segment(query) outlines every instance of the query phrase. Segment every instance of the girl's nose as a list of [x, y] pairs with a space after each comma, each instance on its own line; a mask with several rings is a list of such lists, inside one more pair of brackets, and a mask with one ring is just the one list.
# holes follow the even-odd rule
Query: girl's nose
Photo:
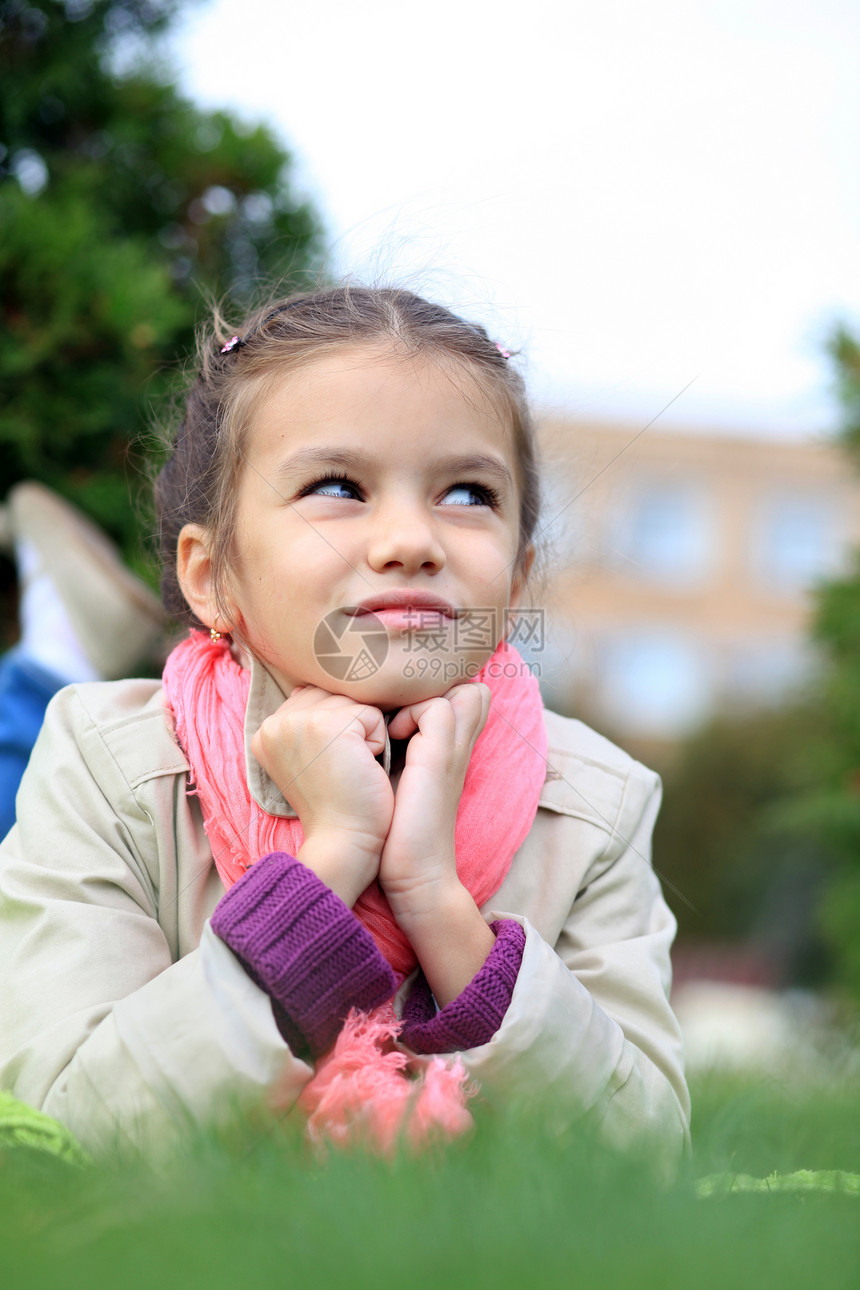
[[368, 546], [367, 558], [370, 565], [376, 571], [400, 568], [405, 574], [410, 576], [420, 571], [435, 572], [444, 567], [446, 560], [445, 551], [439, 540], [432, 520], [417, 507], [399, 506], [387, 508], [376, 517]]

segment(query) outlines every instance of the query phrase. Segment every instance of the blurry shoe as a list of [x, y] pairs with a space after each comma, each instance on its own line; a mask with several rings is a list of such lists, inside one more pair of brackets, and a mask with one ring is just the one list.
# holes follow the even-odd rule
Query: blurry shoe
[[[157, 597], [125, 567], [116, 544], [78, 510], [43, 485], [27, 481], [11, 489], [5, 510], [5, 524], [16, 551], [23, 582], [21, 593], [22, 647], [35, 643], [34, 655], [40, 651], [44, 662], [69, 679], [87, 679], [76, 674], [74, 666], [63, 669], [64, 650], [74, 656], [76, 645], [91, 669], [91, 675], [109, 679], [127, 677], [160, 654], [167, 618]], [[63, 616], [68, 621], [70, 648], [63, 640]], [[45, 611], [44, 605], [53, 599], [58, 612]], [[38, 607], [28, 612], [28, 586], [31, 591], [30, 602]]]

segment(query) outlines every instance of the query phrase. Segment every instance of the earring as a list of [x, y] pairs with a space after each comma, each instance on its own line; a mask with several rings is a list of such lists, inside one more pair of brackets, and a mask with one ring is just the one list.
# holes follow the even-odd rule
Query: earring
[[210, 640], [214, 643], [218, 642], [221, 638], [221, 633], [217, 631], [214, 627], [210, 627]]

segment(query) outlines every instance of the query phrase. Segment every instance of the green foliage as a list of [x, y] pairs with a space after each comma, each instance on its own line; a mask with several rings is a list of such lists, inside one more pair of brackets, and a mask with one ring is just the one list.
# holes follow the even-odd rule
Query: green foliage
[[321, 240], [317, 216], [291, 190], [291, 157], [266, 127], [249, 127], [224, 112], [203, 112], [181, 97], [156, 59], [156, 43], [178, 8], [176, 0], [4, 0], [0, 8], [0, 314], [5, 339], [0, 354], [0, 498], [18, 478], [35, 477], [71, 496], [121, 541], [131, 556], [139, 549], [143, 520], [128, 499], [139, 491], [134, 447], [175, 377], [176, 361], [190, 348], [196, 316], [207, 299], [227, 295], [241, 305], [262, 278], [298, 282], [315, 265]]
[[814, 828], [801, 828], [793, 814], [796, 803], [818, 785], [829, 732], [824, 717], [814, 703], [783, 709], [719, 716], [687, 739], [664, 772], [664, 804], [655, 830], [654, 851], [657, 867], [667, 880], [667, 895], [679, 922], [679, 945], [701, 941], [736, 942], [757, 946], [784, 980], [791, 982], [813, 980], [823, 968], [820, 942], [812, 913], [816, 894], [834, 863], [830, 848]]
[[[822, 749], [818, 786], [804, 797], [796, 814], [799, 828], [818, 831], [837, 857], [836, 867], [820, 902], [820, 922], [836, 964], [838, 977], [856, 997], [860, 997], [860, 784], [860, 552], [856, 552], [852, 566], [843, 576], [824, 585], [818, 592], [814, 636], [827, 661], [822, 706], [828, 722], [828, 738]], [[846, 448], [860, 465], [860, 346], [844, 327], [836, 328], [829, 347], [836, 369], [836, 381], [843, 417], [841, 437]]]
[[860, 345], [844, 325], [837, 325], [826, 347], [834, 363], [836, 382], [836, 390], [842, 410], [842, 421], [841, 438], [846, 447], [855, 454], [860, 454]]
[[826, 1267], [828, 1287], [855, 1287], [860, 1247], [857, 1195], [793, 1188], [728, 1195], [728, 1186], [704, 1200], [695, 1180], [718, 1173], [766, 1178], [775, 1171], [856, 1171], [860, 1116], [856, 1086], [824, 1095], [819, 1088], [786, 1096], [772, 1083], [710, 1082], [693, 1094], [700, 1140], [690, 1169], [665, 1188], [633, 1161], [596, 1147], [580, 1125], [560, 1134], [548, 1129], [542, 1106], [531, 1117], [483, 1111], [474, 1136], [414, 1159], [404, 1154], [388, 1163], [353, 1151], [316, 1159], [289, 1130], [258, 1127], [183, 1143], [164, 1165], [105, 1161], [81, 1170], [35, 1151], [7, 1152], [0, 1163], [0, 1282], [11, 1287], [87, 1287], [118, 1284], [131, 1290], [158, 1285], [222, 1287], [399, 1287], [518, 1290], [527, 1285], [647, 1290], [802, 1287], [819, 1282]]

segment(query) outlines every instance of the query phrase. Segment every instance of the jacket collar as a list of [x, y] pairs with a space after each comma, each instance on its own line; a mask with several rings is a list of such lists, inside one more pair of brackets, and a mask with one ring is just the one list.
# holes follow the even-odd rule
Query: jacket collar
[[[247, 784], [253, 800], [268, 814], [285, 818], [299, 818], [290, 803], [253, 754], [251, 747], [251, 741], [263, 722], [285, 702], [285, 695], [275, 679], [260, 661], [239, 644], [234, 643], [234, 652], [240, 663], [250, 670], [250, 686], [244, 726], [244, 742]], [[386, 722], [385, 746], [378, 758], [386, 774], [390, 773], [391, 751]]]

